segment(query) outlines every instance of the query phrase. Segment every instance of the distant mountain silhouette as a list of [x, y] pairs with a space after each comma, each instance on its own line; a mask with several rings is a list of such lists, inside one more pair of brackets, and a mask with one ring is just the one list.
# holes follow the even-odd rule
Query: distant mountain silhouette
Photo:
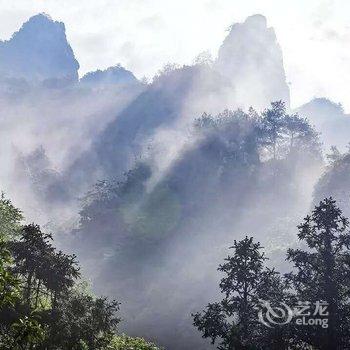
[[24, 79], [31, 82], [41, 82], [45, 80], [56, 79], [64, 80], [68, 82], [74, 81], [78, 81], [78, 74], [79, 64], [75, 57], [72, 49], [67, 40], [65, 32], [65, 26], [63, 23], [54, 21], [46, 14], [39, 14], [32, 17], [22, 26], [18, 32], [14, 33], [11, 39], [7, 41], [0, 42], [0, 79]]
[[[78, 143], [77, 138], [63, 145], [66, 154], [71, 154], [70, 145], [82, 145], [62, 171], [63, 180], [73, 197], [78, 196], [99, 179], [118, 177], [132, 166], [135, 159], [142, 157], [149, 146], [153, 147], [160, 132], [175, 133], [183, 138], [189, 125], [204, 112], [215, 114], [225, 109], [247, 109], [251, 106], [259, 110], [268, 106], [271, 101], [283, 99], [289, 106], [289, 89], [286, 82], [281, 51], [273, 29], [267, 27], [265, 18], [260, 15], [251, 16], [243, 23], [234, 24], [220, 48], [217, 60], [213, 62], [198, 62], [193, 65], [167, 69], [156, 76], [151, 84], [143, 84], [136, 79], [133, 73], [118, 65], [106, 69], [88, 73], [79, 80], [78, 73], [79, 65], [67, 40], [64, 24], [53, 20], [48, 15], [38, 14], [27, 21], [8, 41], [0, 42], [0, 88], [10, 99], [23, 97], [26, 91], [30, 103], [35, 100], [36, 115], [46, 117], [50, 115], [54, 125], [62, 125], [59, 119], [72, 113], [73, 117], [63, 121], [66, 128], [77, 135], [86, 129], [92, 131]], [[179, 142], [168, 136], [162, 136], [162, 156], [172, 161], [176, 156], [176, 152], [172, 153], [168, 150]], [[50, 87], [59, 88], [73, 82], [74, 86], [70, 89], [50, 92]], [[50, 141], [45, 139], [42, 143], [50, 158]], [[62, 112], [60, 106], [71, 107], [75, 112]], [[82, 124], [71, 124], [83, 114]], [[32, 89], [33, 83], [40, 85], [40, 89]], [[54, 105], [50, 102], [45, 111], [46, 101], [56, 101]], [[10, 82], [4, 89], [3, 81]], [[84, 108], [76, 108], [81, 102]]]
[[316, 98], [296, 109], [300, 114], [308, 118], [311, 122], [321, 134], [321, 139], [324, 144], [324, 147], [327, 151], [333, 145], [338, 147], [343, 152], [350, 141], [350, 115], [345, 113], [341, 104], [332, 102], [332, 101], [326, 98]]
[[80, 80], [81, 83], [93, 87], [98, 87], [116, 85], [120, 85], [137, 83], [138, 81], [132, 72], [127, 70], [120, 65], [116, 65], [118, 66], [110, 67], [105, 70], [97, 70], [93, 72], [89, 72], [84, 75]]

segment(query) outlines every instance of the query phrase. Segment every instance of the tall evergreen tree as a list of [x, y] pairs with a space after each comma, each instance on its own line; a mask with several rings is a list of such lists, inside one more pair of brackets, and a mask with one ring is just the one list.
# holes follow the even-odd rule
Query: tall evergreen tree
[[225, 259], [225, 263], [219, 266], [218, 270], [225, 274], [220, 283], [220, 288], [224, 296], [222, 301], [209, 304], [204, 311], [193, 315], [194, 324], [202, 333], [204, 338], [210, 338], [213, 344], [218, 343], [218, 349], [225, 350], [276, 349], [288, 349], [288, 340], [279, 329], [271, 331], [258, 320], [258, 310], [261, 306], [261, 299], [268, 300], [272, 303], [284, 300], [285, 285], [277, 272], [264, 266], [266, 258], [259, 243], [255, 243], [252, 238], [247, 237], [240, 241], [235, 241], [233, 246], [234, 254]]
[[285, 124], [285, 120], [284, 119], [286, 112], [285, 104], [281, 101], [271, 102], [271, 108], [265, 110], [262, 114], [263, 119], [262, 120], [262, 128], [265, 139], [264, 143], [271, 148], [272, 153], [272, 157], [275, 161], [278, 156], [278, 143], [283, 136], [283, 132]]
[[299, 237], [306, 245], [306, 250], [290, 249], [286, 258], [294, 264], [294, 271], [286, 276], [292, 282], [299, 300], [312, 303], [327, 302], [329, 311], [328, 328], [324, 329], [320, 327], [304, 326], [300, 328], [296, 335], [300, 339], [314, 348], [324, 350], [343, 350], [349, 348], [350, 340], [350, 305], [349, 301], [350, 289], [350, 247], [349, 220], [343, 216], [335, 201], [331, 198], [327, 198], [316, 206], [311, 215], [307, 216], [299, 227]]

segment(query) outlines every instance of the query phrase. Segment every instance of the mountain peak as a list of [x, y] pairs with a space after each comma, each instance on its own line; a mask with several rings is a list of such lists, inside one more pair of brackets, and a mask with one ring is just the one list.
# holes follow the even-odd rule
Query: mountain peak
[[256, 15], [252, 15], [246, 18], [245, 23], [245, 24], [255, 26], [259, 26], [263, 28], [267, 28], [267, 21], [266, 17], [260, 14], [254, 14]]
[[44, 13], [40, 13], [30, 18], [22, 26], [18, 31], [14, 33], [11, 39], [0, 43], [0, 78], [11, 78], [24, 79], [33, 82], [43, 81], [49, 79], [61, 79], [69, 81], [77, 81], [79, 65], [74, 56], [73, 50], [67, 41], [64, 24], [53, 20], [50, 16]]
[[24, 23], [22, 27], [27, 24], [34, 23], [40, 23], [51, 22], [55, 22], [49, 14], [42, 12], [43, 13], [39, 13], [35, 15], [34, 15], [28, 19], [28, 21]]
[[268, 28], [266, 19], [263, 15], [257, 14], [247, 18], [244, 22], [233, 24], [219, 51], [218, 57], [215, 65], [217, 70], [233, 84], [238, 92], [236, 97], [242, 106], [247, 107], [251, 105], [258, 109], [262, 109], [267, 107], [271, 101], [278, 100], [283, 100], [289, 109], [290, 98], [289, 95], [289, 88], [286, 82], [282, 53], [273, 28]]

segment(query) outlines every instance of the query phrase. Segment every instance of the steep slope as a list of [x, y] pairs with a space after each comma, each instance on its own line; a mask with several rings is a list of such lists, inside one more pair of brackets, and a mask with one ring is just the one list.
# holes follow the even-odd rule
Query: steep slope
[[78, 80], [78, 74], [79, 64], [75, 58], [72, 49], [67, 41], [64, 23], [53, 21], [48, 15], [40, 14], [32, 17], [22, 26], [18, 32], [14, 33], [11, 39], [7, 41], [0, 42], [0, 76], [2, 79], [7, 78], [24, 79], [33, 82], [38, 82], [49, 79], [61, 79], [69, 82]]

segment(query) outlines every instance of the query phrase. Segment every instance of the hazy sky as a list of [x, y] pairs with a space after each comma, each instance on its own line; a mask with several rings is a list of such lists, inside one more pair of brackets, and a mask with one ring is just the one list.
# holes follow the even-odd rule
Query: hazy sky
[[138, 76], [151, 76], [167, 62], [190, 63], [198, 53], [205, 50], [210, 50], [214, 57], [225, 35], [226, 30], [232, 23], [243, 21], [247, 16], [258, 13], [264, 14], [268, 20], [268, 25], [275, 28], [279, 42], [283, 49], [285, 66], [292, 93], [292, 105], [297, 106], [316, 96], [326, 96], [342, 104], [350, 112], [350, 98], [347, 90], [350, 84], [350, 0], [344, 0], [107, 0], [0, 0], [0, 37], [5, 40], [31, 16], [39, 12], [47, 12], [53, 19], [65, 22], [68, 38], [81, 65], [80, 74], [93, 69], [108, 67], [119, 62]]

